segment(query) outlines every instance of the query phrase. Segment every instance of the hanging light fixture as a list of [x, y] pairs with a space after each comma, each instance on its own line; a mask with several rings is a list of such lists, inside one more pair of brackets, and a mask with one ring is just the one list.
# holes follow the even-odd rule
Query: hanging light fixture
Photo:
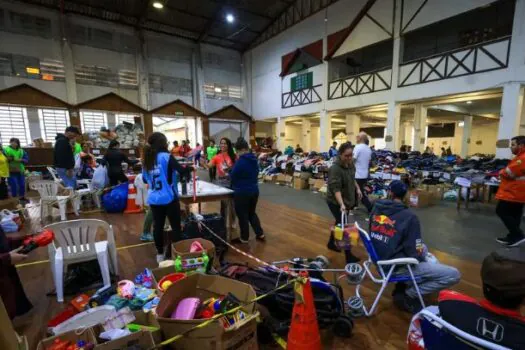
[[154, 8], [159, 9], [163, 9], [164, 5], [163, 2], [159, 1], [160, 0], [155, 0], [152, 5], [153, 5]]

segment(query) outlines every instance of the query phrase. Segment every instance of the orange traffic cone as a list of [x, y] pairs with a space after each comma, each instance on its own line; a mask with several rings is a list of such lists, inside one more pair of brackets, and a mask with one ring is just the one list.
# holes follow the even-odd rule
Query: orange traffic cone
[[124, 213], [129, 214], [134, 213], [138, 213], [142, 212], [142, 209], [138, 206], [136, 204], [136, 199], [137, 193], [134, 184], [130, 180], [128, 187], [128, 194], [127, 205], [125, 210]]
[[311, 284], [306, 271], [302, 271], [299, 276], [307, 279], [305, 283], [295, 282], [295, 302], [293, 310], [291, 324], [288, 335], [287, 350], [293, 350], [297, 349], [306, 350], [318, 350], [322, 349], [321, 341], [314, 302]]

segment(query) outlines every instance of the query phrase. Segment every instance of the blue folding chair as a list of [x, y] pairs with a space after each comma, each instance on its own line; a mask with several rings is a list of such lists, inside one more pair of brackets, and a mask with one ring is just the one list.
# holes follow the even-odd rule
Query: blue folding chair
[[[426, 308], [417, 283], [421, 281], [421, 279], [414, 275], [413, 271], [411, 266], [420, 263], [416, 258], [402, 258], [386, 260], [379, 260], [372, 242], [368, 233], [359, 226], [357, 222], [354, 223], [359, 232], [360, 237], [365, 247], [368, 254], [368, 260], [363, 263], [363, 266], [367, 274], [374, 283], [381, 285], [381, 286], [370, 310], [367, 309], [363, 301], [363, 310], [366, 316], [372, 316], [383, 293], [389, 283], [404, 282], [410, 282], [414, 284], [419, 299], [423, 308]], [[405, 266], [409, 273], [409, 276], [392, 276], [393, 273], [397, 266]], [[362, 284], [358, 284], [356, 288], [356, 296], [362, 300], [359, 291]], [[374, 265], [380, 277], [376, 277], [372, 272], [370, 267]], [[385, 272], [384, 268], [389, 270]]]

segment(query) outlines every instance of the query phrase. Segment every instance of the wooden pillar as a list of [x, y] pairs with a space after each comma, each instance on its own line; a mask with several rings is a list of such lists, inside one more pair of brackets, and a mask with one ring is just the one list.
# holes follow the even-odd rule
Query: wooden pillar
[[203, 146], [204, 148], [208, 147], [210, 138], [210, 129], [209, 118], [205, 117], [203, 117], [202, 120], [202, 132]]
[[249, 142], [252, 148], [254, 148], [257, 146], [255, 137], [256, 133], [256, 123], [253, 121], [249, 123]]
[[145, 113], [143, 117], [144, 121], [144, 126], [143, 124], [145, 137], [147, 141], [147, 139], [153, 132], [153, 126], [152, 117], [152, 113], [148, 112], [146, 113]]

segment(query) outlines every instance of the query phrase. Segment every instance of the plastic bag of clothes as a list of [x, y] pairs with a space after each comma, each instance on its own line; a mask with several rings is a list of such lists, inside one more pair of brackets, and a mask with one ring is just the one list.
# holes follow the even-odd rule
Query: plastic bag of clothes
[[451, 190], [446, 192], [445, 192], [443, 196], [444, 200], [451, 201], [457, 201], [458, 195], [458, 194], [457, 190]]
[[119, 213], [124, 211], [126, 207], [127, 203], [128, 195], [128, 183], [122, 183], [108, 192], [102, 196], [102, 204], [104, 209], [109, 213]]

